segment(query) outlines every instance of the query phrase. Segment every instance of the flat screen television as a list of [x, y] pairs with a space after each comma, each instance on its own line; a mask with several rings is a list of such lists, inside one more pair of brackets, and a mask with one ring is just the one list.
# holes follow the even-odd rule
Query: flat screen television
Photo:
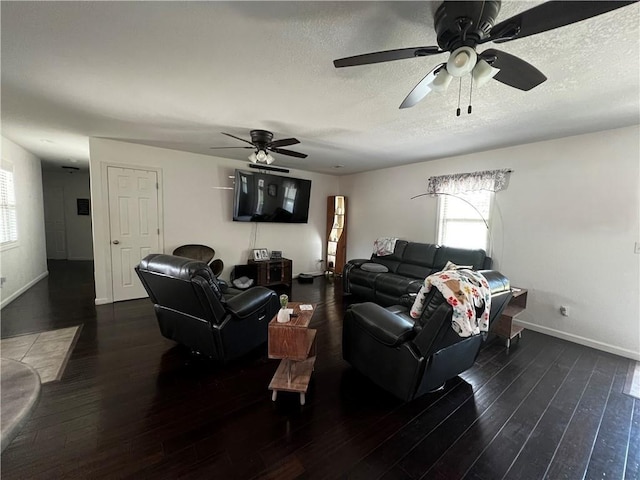
[[292, 223], [307, 223], [310, 199], [311, 180], [301, 179], [256, 172], [236, 170], [235, 175], [233, 211], [233, 220], [243, 222], [269, 222]]

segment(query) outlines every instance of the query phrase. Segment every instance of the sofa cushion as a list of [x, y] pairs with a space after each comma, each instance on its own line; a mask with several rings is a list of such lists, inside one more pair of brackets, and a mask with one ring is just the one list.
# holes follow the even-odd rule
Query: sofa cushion
[[361, 265], [360, 268], [365, 271], [370, 272], [385, 273], [389, 271], [388, 267], [385, 265], [378, 263], [372, 262], [368, 262]]
[[436, 253], [438, 250], [438, 246], [432, 244], [416, 243], [411, 243], [407, 245], [402, 258], [402, 262], [424, 266], [431, 268], [434, 268]]
[[395, 248], [393, 254], [385, 256], [384, 258], [390, 260], [402, 261], [404, 254], [405, 250], [409, 244], [409, 242], [405, 240], [397, 240]]
[[430, 267], [407, 263], [403, 263], [398, 266], [396, 273], [410, 278], [423, 280], [432, 273], [438, 270]]
[[443, 270], [447, 263], [450, 261], [458, 265], [473, 266], [473, 269], [478, 270], [482, 269], [485, 261], [486, 253], [483, 249], [466, 249], [441, 246], [436, 252], [434, 266], [439, 271]]
[[397, 268], [396, 273], [413, 278], [420, 279], [424, 279], [434, 271], [435, 256], [438, 246], [431, 244], [413, 243], [409, 243], [404, 252], [402, 262]]

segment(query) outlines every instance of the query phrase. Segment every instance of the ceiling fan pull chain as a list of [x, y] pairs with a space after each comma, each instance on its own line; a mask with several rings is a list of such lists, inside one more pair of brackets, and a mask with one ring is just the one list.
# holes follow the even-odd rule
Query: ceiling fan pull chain
[[462, 80], [460, 77], [459, 82], [459, 87], [458, 104], [457, 108], [456, 115], [457, 116], [459, 117], [461, 113], [460, 105], [461, 101], [461, 92]]
[[470, 114], [472, 113], [472, 107], [471, 103], [473, 87], [473, 78], [471, 75], [470, 80], [470, 90], [469, 103], [467, 113]]

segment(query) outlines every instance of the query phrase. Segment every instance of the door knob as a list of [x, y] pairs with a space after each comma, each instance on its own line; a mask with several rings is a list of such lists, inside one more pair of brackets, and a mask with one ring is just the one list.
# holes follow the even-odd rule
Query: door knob
[[116, 245], [120, 243], [119, 240], [113, 240], [113, 241], [112, 243]]

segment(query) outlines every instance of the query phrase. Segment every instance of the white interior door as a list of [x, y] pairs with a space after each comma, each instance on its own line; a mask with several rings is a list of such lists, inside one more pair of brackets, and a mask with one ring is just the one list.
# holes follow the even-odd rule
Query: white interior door
[[46, 240], [46, 250], [48, 259], [67, 259], [65, 214], [64, 199], [64, 192], [62, 187], [47, 187], [43, 190], [44, 202], [45, 234]]
[[147, 297], [146, 293], [133, 268], [147, 255], [159, 252], [159, 231], [158, 186], [157, 172], [126, 168], [108, 167], [108, 182], [113, 293], [114, 301], [126, 300]]

